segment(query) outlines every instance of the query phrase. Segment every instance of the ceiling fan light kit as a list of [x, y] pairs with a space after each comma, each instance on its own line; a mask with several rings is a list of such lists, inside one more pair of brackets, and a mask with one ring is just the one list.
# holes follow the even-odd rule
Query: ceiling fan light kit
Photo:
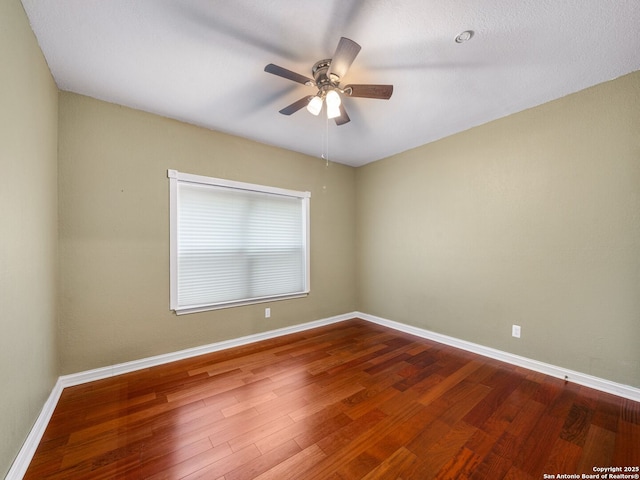
[[335, 119], [341, 115], [341, 112], [338, 105], [331, 106], [327, 105], [327, 118], [331, 119]]
[[304, 76], [273, 64], [268, 64], [264, 70], [269, 73], [309, 86], [316, 87], [318, 90], [315, 96], [307, 96], [280, 110], [281, 114], [290, 115], [306, 106], [307, 110], [314, 115], [319, 115], [324, 102], [327, 107], [327, 117], [334, 120], [338, 126], [350, 122], [340, 95], [355, 97], [379, 99], [389, 99], [393, 92], [393, 85], [347, 85], [343, 88], [339, 87], [341, 80], [346, 74], [361, 48], [355, 41], [342, 37], [339, 42], [333, 58], [320, 60], [313, 65], [312, 70], [313, 79]]
[[323, 102], [321, 97], [316, 95], [309, 102], [307, 106], [307, 110], [312, 114], [316, 116], [319, 115], [320, 112], [322, 108]]

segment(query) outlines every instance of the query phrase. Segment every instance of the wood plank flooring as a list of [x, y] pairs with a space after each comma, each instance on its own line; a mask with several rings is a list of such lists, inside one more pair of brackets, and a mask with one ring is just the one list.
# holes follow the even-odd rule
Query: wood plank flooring
[[593, 473], [593, 467], [632, 467], [640, 464], [640, 404], [356, 319], [325, 327], [65, 389], [27, 473], [25, 479], [210, 479], [214, 480], [463, 479], [541, 479], [545, 475]]

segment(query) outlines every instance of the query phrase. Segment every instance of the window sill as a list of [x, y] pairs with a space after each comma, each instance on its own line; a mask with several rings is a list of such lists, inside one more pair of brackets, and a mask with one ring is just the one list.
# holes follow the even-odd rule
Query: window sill
[[206, 305], [201, 305], [188, 307], [172, 308], [170, 309], [177, 315], [182, 315], [194, 313], [198, 313], [215, 310], [238, 307], [270, 302], [308, 297], [309, 292], [303, 292], [287, 295], [275, 296], [230, 302]]

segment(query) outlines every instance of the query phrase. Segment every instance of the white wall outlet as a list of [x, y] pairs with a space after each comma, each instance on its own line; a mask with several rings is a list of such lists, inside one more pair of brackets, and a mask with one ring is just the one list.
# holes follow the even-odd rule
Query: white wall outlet
[[271, 309], [267, 307], [266, 309], [265, 307], [265, 318], [270, 318], [271, 314]]
[[520, 338], [521, 336], [521, 327], [518, 325], [512, 325], [512, 336], [516, 338]]

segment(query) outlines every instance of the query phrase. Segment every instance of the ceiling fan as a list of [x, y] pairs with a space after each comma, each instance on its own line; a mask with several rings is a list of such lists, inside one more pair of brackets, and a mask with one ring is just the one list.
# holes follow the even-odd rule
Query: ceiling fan
[[342, 125], [350, 121], [342, 102], [341, 95], [353, 97], [380, 99], [389, 99], [393, 92], [393, 85], [353, 84], [340, 87], [340, 83], [362, 47], [352, 40], [342, 37], [339, 42], [335, 52], [333, 58], [321, 60], [315, 63], [312, 68], [313, 79], [307, 77], [274, 64], [268, 64], [264, 70], [269, 73], [309, 86], [317, 87], [318, 91], [315, 95], [309, 95], [304, 97], [279, 111], [282, 115], [290, 115], [305, 107], [311, 114], [318, 115], [322, 109], [323, 104], [326, 103], [328, 118], [333, 118], [337, 125]]

